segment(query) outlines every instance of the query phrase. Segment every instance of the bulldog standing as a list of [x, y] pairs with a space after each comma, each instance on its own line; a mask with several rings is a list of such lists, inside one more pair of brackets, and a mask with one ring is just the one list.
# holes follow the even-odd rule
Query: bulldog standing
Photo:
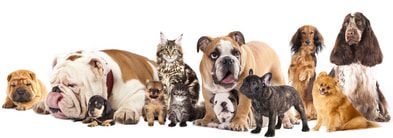
[[77, 52], [69, 54], [63, 57], [56, 58], [53, 67], [53, 73], [51, 81], [52, 88], [52, 92], [50, 92], [46, 101], [51, 113], [57, 118], [81, 120], [85, 118], [88, 108], [87, 106], [89, 98], [96, 94], [106, 98], [111, 104], [115, 111], [114, 115], [114, 119], [118, 122], [125, 124], [136, 124], [139, 120], [144, 103], [145, 93], [145, 87], [144, 83], [148, 80], [158, 80], [158, 76], [156, 70], [155, 63], [142, 56], [137, 55], [129, 52], [118, 50], [104, 50], [92, 52]]
[[[272, 82], [277, 85], [283, 85], [285, 81], [281, 71], [279, 59], [273, 49], [272, 49], [264, 43], [255, 41], [253, 42], [245, 43], [244, 35], [240, 32], [236, 31], [230, 33], [226, 36], [213, 38], [213, 37], [204, 36], [199, 39], [197, 45], [197, 51], [201, 50], [204, 54], [200, 63], [200, 72], [202, 76], [203, 87], [202, 91], [204, 99], [209, 99], [212, 97], [212, 93], [223, 92], [228, 92], [234, 89], [239, 90], [240, 85], [245, 77], [247, 76], [247, 71], [251, 69], [255, 70], [256, 74], [260, 76], [268, 72], [272, 72], [273, 74]], [[230, 127], [232, 130], [241, 131], [245, 131], [249, 126], [248, 120], [251, 107], [251, 102], [249, 99], [239, 92], [239, 102], [235, 116], [232, 120]], [[213, 111], [211, 103], [205, 102], [206, 113], [204, 119], [196, 120], [194, 124], [205, 126], [209, 123], [217, 120]], [[284, 127], [291, 129], [292, 125], [289, 118], [285, 116], [284, 123]]]

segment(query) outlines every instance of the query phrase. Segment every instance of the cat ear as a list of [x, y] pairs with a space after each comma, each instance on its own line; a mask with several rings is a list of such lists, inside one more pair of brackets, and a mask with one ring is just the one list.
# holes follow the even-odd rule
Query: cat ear
[[253, 75], [253, 69], [250, 69], [249, 71], [249, 75]]
[[269, 72], [267, 73], [260, 78], [263, 84], [264, 82], [265, 86], [270, 86], [272, 77], [272, 73]]
[[176, 44], [181, 45], [183, 34], [181, 34], [175, 41]]
[[168, 41], [165, 35], [161, 32], [160, 33], [160, 41], [161, 39], [160, 43], [161, 45], [165, 45], [167, 42]]

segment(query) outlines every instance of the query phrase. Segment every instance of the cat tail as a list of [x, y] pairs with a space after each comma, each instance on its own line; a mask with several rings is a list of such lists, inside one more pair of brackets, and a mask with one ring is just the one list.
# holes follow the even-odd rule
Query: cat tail
[[205, 115], [206, 111], [204, 102], [200, 102], [200, 103], [195, 105], [193, 108], [193, 112], [191, 116], [189, 121], [193, 121], [198, 119], [202, 119]]

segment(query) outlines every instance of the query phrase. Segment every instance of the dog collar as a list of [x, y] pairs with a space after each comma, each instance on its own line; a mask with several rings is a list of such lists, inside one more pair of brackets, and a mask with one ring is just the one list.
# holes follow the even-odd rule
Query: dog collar
[[113, 75], [112, 70], [110, 70], [107, 75], [106, 79], [107, 93], [107, 98], [109, 98], [111, 96], [113, 87]]

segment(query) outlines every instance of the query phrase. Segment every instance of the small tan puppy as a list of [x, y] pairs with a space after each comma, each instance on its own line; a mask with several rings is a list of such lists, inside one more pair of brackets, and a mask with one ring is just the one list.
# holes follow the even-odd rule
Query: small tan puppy
[[314, 101], [314, 105], [317, 112], [317, 123], [313, 130], [318, 131], [322, 124], [327, 127], [327, 131], [330, 132], [341, 130], [362, 129], [368, 128], [379, 127], [375, 122], [369, 121], [358, 111], [354, 107], [350, 101], [343, 93], [339, 86], [338, 80], [330, 76], [325, 72], [321, 72], [318, 77], [314, 83], [313, 93], [312, 93]]
[[47, 90], [41, 81], [37, 79], [35, 73], [28, 70], [18, 70], [9, 74], [7, 78], [8, 83], [7, 92], [7, 96], [5, 102], [2, 107], [5, 108], [16, 108], [16, 110], [20, 110], [21, 111], [30, 109], [34, 107], [34, 110], [39, 113], [43, 113], [47, 114], [48, 112], [44, 109], [46, 109], [45, 106], [42, 101], [46, 98], [47, 94]]

